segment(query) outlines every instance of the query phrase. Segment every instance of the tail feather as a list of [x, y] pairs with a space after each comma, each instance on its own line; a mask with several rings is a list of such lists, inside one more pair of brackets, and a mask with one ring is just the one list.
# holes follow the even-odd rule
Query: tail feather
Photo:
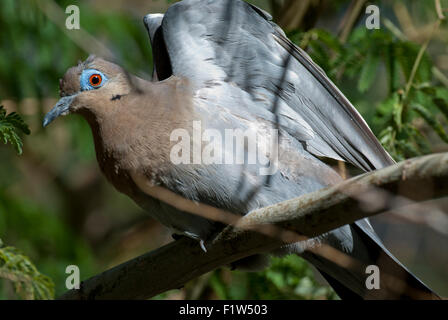
[[[394, 257], [383, 245], [371, 227], [367, 220], [363, 220], [351, 225], [350, 225], [352, 233], [354, 245], [353, 249], [349, 254], [350, 257], [355, 259], [357, 263], [349, 267], [341, 265], [333, 261], [332, 257], [314, 253], [307, 251], [301, 255], [313, 264], [321, 273], [342, 299], [429, 299], [441, 299], [437, 295], [415, 276]], [[376, 265], [379, 269], [379, 273], [380, 289], [367, 289], [366, 280], [369, 275], [365, 273], [367, 265]]]

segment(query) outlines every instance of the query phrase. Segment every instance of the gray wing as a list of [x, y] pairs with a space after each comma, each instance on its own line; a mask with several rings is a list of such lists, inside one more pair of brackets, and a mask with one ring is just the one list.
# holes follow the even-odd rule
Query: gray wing
[[159, 13], [154, 14], [147, 14], [144, 18], [144, 23], [146, 27], [150, 39], [153, 56], [153, 81], [157, 81], [162, 80], [170, 76], [172, 72], [170, 63], [169, 59], [163, 39], [163, 34], [161, 26], [164, 15]]
[[[157, 30], [164, 36], [160, 46], [166, 50], [156, 62], [158, 75], [160, 66], [164, 65], [164, 78], [173, 74], [191, 79], [196, 91], [196, 102], [201, 100], [220, 123], [219, 112], [224, 111], [239, 119], [256, 121], [261, 118], [277, 125], [295, 139], [297, 154], [307, 156], [301, 146], [314, 155], [346, 160], [367, 171], [393, 164], [393, 160], [382, 147], [358, 112], [308, 55], [289, 41], [281, 29], [271, 21], [269, 14], [245, 2], [237, 0], [185, 0], [170, 6]], [[332, 232], [327, 240], [337, 248], [347, 252], [355, 258], [368, 264], [376, 264], [386, 261], [379, 267], [404, 280], [412, 288], [431, 293], [419, 280], [414, 277], [386, 250], [374, 232], [366, 218], [350, 226], [346, 226]], [[223, 171], [221, 167], [212, 172], [198, 172], [195, 181], [184, 181], [184, 191], [176, 176], [164, 183], [171, 189], [202, 202], [212, 199], [210, 204], [244, 214], [253, 206], [238, 205], [233, 192], [238, 189], [239, 174], [237, 168]], [[326, 177], [327, 173], [319, 169], [310, 171], [314, 175], [308, 179], [290, 179], [290, 176], [275, 175], [272, 186], [264, 186], [256, 195], [254, 207], [260, 207], [318, 189], [326, 184], [318, 178]], [[334, 265], [329, 261], [320, 261], [318, 257], [308, 257], [341, 293], [350, 292], [363, 296], [365, 270], [353, 270]], [[176, 186], [169, 186], [170, 181], [176, 181]], [[201, 170], [213, 170], [209, 165]], [[383, 255], [387, 258], [378, 260]], [[218, 110], [212, 110], [214, 105]]]
[[[347, 161], [367, 171], [393, 164], [393, 160], [380, 144], [358, 112], [318, 66], [311, 59], [305, 52], [290, 42], [280, 28], [270, 20], [269, 14], [245, 2], [237, 0], [210, 1], [206, 0], [185, 0], [172, 5], [167, 11], [162, 22], [163, 37], [173, 74], [191, 79], [203, 98], [226, 95], [232, 97], [234, 102], [225, 106], [229, 111], [242, 116], [247, 113], [276, 123], [305, 146], [307, 151], [315, 155]], [[244, 101], [245, 110], [241, 110], [238, 101]]]
[[144, 23], [147, 29], [150, 38], [151, 44], [152, 45], [153, 45], [156, 31], [161, 26], [164, 15], [159, 13], [155, 13], [157, 14], [147, 14], [144, 18]]

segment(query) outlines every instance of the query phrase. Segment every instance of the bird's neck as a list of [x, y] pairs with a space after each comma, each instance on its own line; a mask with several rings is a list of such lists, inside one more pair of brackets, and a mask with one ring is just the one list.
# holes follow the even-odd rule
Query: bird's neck
[[100, 168], [107, 178], [121, 191], [127, 193], [131, 191], [122, 189], [130, 183], [123, 183], [123, 177], [129, 177], [132, 172], [144, 172], [148, 175], [156, 177], [171, 164], [170, 153], [173, 143], [170, 139], [171, 133], [177, 129], [185, 129], [191, 131], [193, 120], [199, 117], [194, 113], [192, 102], [192, 96], [185, 92], [185, 86], [179, 86], [181, 80], [174, 78], [155, 85], [141, 93], [132, 93], [110, 102], [113, 106], [108, 113], [92, 115], [84, 115], [92, 130], [97, 158]]

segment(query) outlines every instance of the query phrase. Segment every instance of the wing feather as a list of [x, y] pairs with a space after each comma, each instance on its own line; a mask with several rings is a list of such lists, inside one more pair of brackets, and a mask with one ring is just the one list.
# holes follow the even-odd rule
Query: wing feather
[[242, 114], [240, 102], [244, 101], [245, 108], [253, 115], [278, 123], [290, 134], [305, 145], [307, 151], [315, 155], [347, 161], [367, 171], [390, 165], [395, 162], [381, 145], [359, 113], [342, 93], [304, 51], [292, 43], [278, 26], [271, 21], [270, 15], [260, 9], [240, 0], [184, 0], [173, 5], [168, 9], [162, 21], [163, 37], [170, 60], [173, 74], [189, 78], [205, 100], [217, 91], [222, 95], [228, 94], [226, 108], [238, 114]]

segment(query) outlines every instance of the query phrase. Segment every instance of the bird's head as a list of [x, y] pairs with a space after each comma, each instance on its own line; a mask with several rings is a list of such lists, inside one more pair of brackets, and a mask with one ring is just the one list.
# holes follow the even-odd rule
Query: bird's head
[[44, 127], [51, 123], [57, 117], [71, 113], [78, 113], [83, 114], [86, 118], [100, 116], [103, 112], [111, 112], [114, 110], [106, 110], [110, 105], [105, 101], [116, 99], [123, 95], [128, 94], [131, 89], [130, 81], [130, 77], [122, 68], [115, 64], [94, 56], [90, 56], [87, 60], [68, 70], [60, 81], [60, 94], [61, 98], [51, 110], [45, 116], [43, 122]]

